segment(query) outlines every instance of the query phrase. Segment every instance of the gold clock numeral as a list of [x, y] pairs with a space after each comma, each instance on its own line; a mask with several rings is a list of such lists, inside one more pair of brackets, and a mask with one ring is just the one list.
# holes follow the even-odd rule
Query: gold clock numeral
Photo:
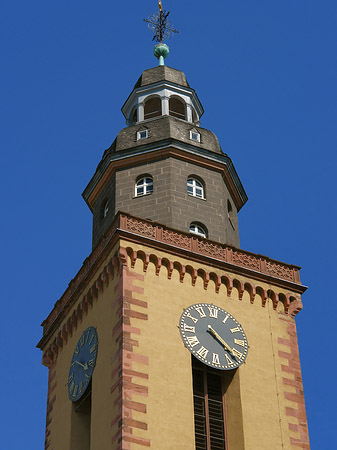
[[240, 330], [240, 328], [238, 327], [236, 327], [229, 330], [233, 333], [241, 331]]
[[217, 318], [218, 316], [218, 311], [217, 309], [212, 307], [208, 307], [209, 311], [209, 317], [212, 318]]
[[200, 346], [202, 347], [196, 352], [200, 357], [205, 358], [206, 358], [209, 351], [210, 350], [207, 350], [204, 346]]
[[202, 307], [196, 307], [195, 309], [199, 314], [201, 318], [206, 317], [206, 315]]
[[90, 367], [94, 367], [95, 363], [95, 359], [94, 358], [90, 360], [89, 359], [88, 364]]
[[74, 377], [74, 375], [72, 372], [71, 374], [68, 378], [68, 384], [71, 383]]
[[75, 398], [76, 396], [78, 391], [78, 387], [80, 387], [76, 384], [75, 384], [72, 394]]
[[213, 353], [213, 357], [212, 362], [214, 364], [218, 364], [220, 365], [219, 355], [215, 353]]
[[233, 362], [229, 356], [228, 357], [227, 353], [225, 353], [225, 357], [227, 361], [228, 364], [233, 364]]
[[184, 324], [184, 331], [191, 332], [191, 333], [195, 333], [195, 327], [194, 327]]
[[76, 362], [77, 361], [73, 361], [70, 366], [71, 368], [75, 366]]
[[80, 339], [80, 346], [83, 347], [85, 339], [85, 335], [82, 335]]
[[198, 319], [194, 317], [188, 312], [186, 315], [186, 317], [190, 318], [194, 323], [197, 323], [199, 319]]
[[90, 380], [90, 375], [89, 377], [86, 373], [85, 375], [86, 385]]
[[225, 323], [229, 317], [230, 316], [226, 316], [222, 321], [222, 323], [224, 323], [225, 325]]
[[237, 349], [233, 348], [232, 351], [233, 354], [240, 359], [242, 358], [243, 354], [238, 351]]
[[245, 346], [244, 340], [234, 339], [234, 343], [243, 347]]
[[70, 387], [69, 386], [69, 391], [71, 395], [73, 395], [73, 391], [75, 386], [75, 384], [72, 380], [72, 383]]
[[89, 344], [90, 346], [94, 338], [94, 335], [92, 334], [89, 341]]
[[190, 346], [193, 347], [198, 344], [199, 344], [199, 341], [196, 336], [190, 336], [186, 338], [188, 339], [187, 340]]
[[81, 395], [83, 388], [83, 383], [81, 380], [80, 385], [79, 392]]
[[86, 341], [87, 343], [90, 335], [90, 331], [88, 331], [86, 337]]
[[97, 343], [96, 343], [91, 347], [90, 352], [91, 353], [92, 353], [96, 350], [97, 346]]
[[74, 352], [77, 356], [79, 352], [79, 348], [77, 343], [75, 350], [74, 351]]

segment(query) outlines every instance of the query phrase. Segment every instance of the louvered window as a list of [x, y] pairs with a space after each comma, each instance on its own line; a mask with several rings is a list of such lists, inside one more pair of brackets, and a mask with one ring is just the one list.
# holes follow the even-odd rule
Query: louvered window
[[226, 428], [224, 410], [225, 412], [225, 391], [228, 381], [224, 376], [222, 372], [210, 369], [192, 357], [193, 365], [193, 387], [194, 409], [195, 434], [196, 450], [226, 450]]

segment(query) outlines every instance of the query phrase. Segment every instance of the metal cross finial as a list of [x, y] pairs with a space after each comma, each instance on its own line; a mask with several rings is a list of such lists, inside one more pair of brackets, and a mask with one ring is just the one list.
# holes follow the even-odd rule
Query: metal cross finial
[[171, 24], [168, 20], [168, 16], [171, 12], [163, 10], [161, 1], [159, 0], [158, 4], [159, 6], [159, 11], [147, 19], [143, 19], [148, 25], [151, 31], [155, 33], [153, 39], [160, 43], [161, 43], [171, 37], [174, 33], [178, 33], [178, 30], [171, 28]]

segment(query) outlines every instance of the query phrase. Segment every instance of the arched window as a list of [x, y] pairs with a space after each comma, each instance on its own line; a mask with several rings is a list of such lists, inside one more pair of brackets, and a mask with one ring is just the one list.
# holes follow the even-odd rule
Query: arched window
[[132, 123], [134, 126], [137, 122], [137, 108], [135, 108], [135, 109], [132, 116]]
[[196, 112], [194, 108], [192, 108], [192, 120], [194, 124], [199, 123], [199, 120], [197, 116]]
[[169, 100], [169, 115], [185, 120], [185, 106], [184, 102], [180, 99], [176, 97], [171, 97]]
[[203, 183], [199, 180], [193, 177], [189, 177], [187, 181], [187, 192], [189, 195], [204, 199], [205, 198], [204, 193], [204, 187]]
[[190, 225], [189, 232], [205, 238], [207, 238], [208, 235], [207, 230], [205, 226], [196, 222], [192, 222]]
[[227, 215], [231, 225], [234, 230], [235, 230], [234, 219], [233, 209], [230, 201], [228, 199], [227, 202]]
[[109, 204], [108, 200], [105, 200], [102, 204], [101, 215], [101, 219], [103, 219], [108, 215], [109, 209]]
[[153, 178], [147, 175], [145, 176], [141, 176], [137, 181], [135, 185], [135, 196], [141, 196], [153, 193]]
[[149, 98], [145, 103], [144, 110], [144, 120], [145, 120], [162, 115], [161, 98], [157, 96]]

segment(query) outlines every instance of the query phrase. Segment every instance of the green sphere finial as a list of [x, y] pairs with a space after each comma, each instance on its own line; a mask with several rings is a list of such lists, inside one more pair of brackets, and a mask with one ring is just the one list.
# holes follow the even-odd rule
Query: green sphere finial
[[162, 66], [166, 64], [164, 64], [164, 60], [169, 54], [169, 48], [166, 44], [160, 43], [154, 47], [154, 54], [159, 60], [159, 66]]

